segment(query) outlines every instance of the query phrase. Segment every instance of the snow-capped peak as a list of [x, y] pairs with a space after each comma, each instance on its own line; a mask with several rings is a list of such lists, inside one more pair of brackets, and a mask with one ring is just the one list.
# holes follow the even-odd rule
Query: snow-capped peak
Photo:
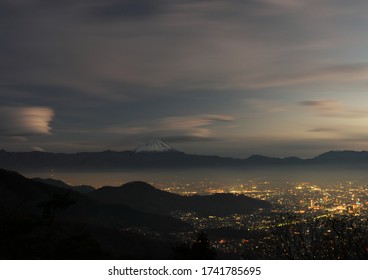
[[156, 140], [152, 140], [139, 147], [138, 147], [133, 151], [137, 153], [142, 152], [162, 152], [177, 151], [177, 150], [170, 146], [170, 145], [159, 139], [154, 139]]

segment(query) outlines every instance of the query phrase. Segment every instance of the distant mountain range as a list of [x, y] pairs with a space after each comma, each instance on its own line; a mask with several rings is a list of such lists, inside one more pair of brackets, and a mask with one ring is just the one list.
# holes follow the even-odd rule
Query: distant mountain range
[[248, 168], [304, 166], [361, 167], [368, 167], [368, 151], [331, 151], [309, 159], [303, 159], [296, 157], [277, 158], [258, 155], [254, 155], [244, 159], [240, 159], [225, 157], [187, 154], [174, 149], [169, 145], [161, 141], [153, 141], [135, 149], [134, 151], [127, 151], [117, 152], [113, 151], [93, 152], [86, 152], [70, 154], [64, 153], [34, 152], [8, 152], [4, 150], [0, 150], [0, 168], [22, 171], [48, 171], [53, 169], [67, 171], [115, 171], [139, 169], [154, 169], [162, 168], [166, 169], [185, 168]]

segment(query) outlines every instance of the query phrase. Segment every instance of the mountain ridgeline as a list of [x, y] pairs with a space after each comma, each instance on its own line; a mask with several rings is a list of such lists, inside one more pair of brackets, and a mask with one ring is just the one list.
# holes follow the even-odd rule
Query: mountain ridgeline
[[136, 227], [142, 227], [157, 231], [178, 231], [191, 229], [189, 225], [171, 217], [149, 213], [133, 208], [123, 204], [114, 204], [102, 203], [93, 199], [88, 196], [77, 191], [72, 190], [72, 188], [59, 187], [30, 179], [26, 178], [15, 172], [0, 169], [0, 217], [5, 217], [14, 215], [22, 218], [27, 217], [44, 215], [45, 207], [52, 203], [56, 203], [56, 207], [64, 202], [71, 204], [58, 214], [59, 218], [66, 221], [78, 222], [113, 228]]
[[15, 172], [0, 169], [0, 259], [156, 259], [166, 259], [170, 256], [172, 245], [169, 241], [147, 237], [143, 232], [169, 233], [184, 232], [193, 229], [190, 225], [167, 215], [161, 215], [140, 211], [122, 204], [112, 204], [102, 203], [74, 190], [72, 186], [66, 187], [64, 183], [59, 187], [26, 178]]
[[187, 154], [179, 151], [165, 143], [156, 141], [147, 143], [147, 144], [137, 148], [133, 151], [122, 151], [84, 152], [71, 154], [65, 153], [33, 152], [8, 152], [4, 150], [0, 150], [0, 168], [22, 171], [46, 171], [54, 169], [60, 171], [111, 171], [134, 170], [161, 169], [222, 168], [240, 168], [245, 169], [269, 167], [332, 167], [363, 168], [368, 167], [368, 151], [331, 151], [309, 159], [303, 159], [296, 157], [277, 158], [258, 155], [254, 155], [244, 159], [240, 159], [225, 157]]
[[173, 217], [169, 214], [175, 210], [195, 212], [199, 215], [228, 215], [238, 213], [250, 213], [259, 208], [266, 208], [271, 206], [268, 202], [247, 197], [243, 195], [224, 194], [204, 196], [194, 196], [186, 197], [160, 190], [144, 182], [131, 182], [119, 187], [103, 187], [97, 190], [87, 186], [83, 186], [82, 191], [77, 187], [70, 186], [61, 181], [50, 179], [29, 179], [15, 172], [0, 169], [0, 259], [153, 259], [167, 259], [172, 257], [172, 249], [176, 241], [172, 237], [179, 233], [190, 233], [195, 229], [189, 224]]
[[119, 187], [104, 187], [88, 193], [89, 196], [103, 203], [116, 204], [123, 204], [133, 208], [139, 209], [143, 211], [159, 214], [169, 214], [173, 211], [184, 211], [186, 212], [193, 211], [202, 216], [214, 215], [219, 216], [225, 216], [238, 213], [241, 214], [250, 213], [258, 208], [268, 208], [271, 206], [268, 202], [251, 198], [244, 195], [224, 194], [217, 194], [202, 196], [199, 195], [185, 196], [167, 192], [157, 189], [147, 183], [138, 181], [128, 183]]
[[142, 227], [157, 231], [175, 231], [190, 230], [190, 225], [169, 216], [170, 212], [177, 210], [186, 211], [194, 211], [201, 215], [222, 215], [249, 213], [258, 208], [266, 208], [272, 206], [268, 202], [251, 198], [244, 195], [224, 194], [219, 194], [204, 196], [183, 196], [160, 190], [144, 182], [131, 182], [119, 187], [105, 187], [84, 193], [73, 190], [73, 187], [66, 188], [65, 183], [59, 186], [52, 185], [43, 182], [38, 179], [34, 180], [26, 178], [15, 172], [0, 169], [0, 215], [4, 217], [17, 213], [23, 217], [42, 214], [43, 209], [40, 205], [53, 201], [59, 202], [63, 200], [73, 202], [60, 213], [61, 218], [70, 221], [76, 221], [114, 228], [135, 227]]

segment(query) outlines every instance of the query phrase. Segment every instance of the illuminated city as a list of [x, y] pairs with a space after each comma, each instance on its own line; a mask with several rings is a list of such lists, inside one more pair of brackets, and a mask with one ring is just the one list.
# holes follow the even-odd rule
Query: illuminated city
[[[237, 230], [236, 237], [213, 239], [214, 247], [223, 252], [241, 254], [250, 243], [259, 238], [258, 233], [262, 231], [262, 238], [267, 239], [272, 238], [267, 234], [272, 232], [275, 227], [281, 227], [285, 225], [280, 219], [284, 214], [292, 215], [296, 223], [305, 219], [317, 219], [343, 217], [349, 219], [356, 219], [363, 224], [367, 223], [368, 213], [368, 185], [357, 181], [346, 181], [327, 184], [316, 184], [308, 182], [279, 182], [266, 181], [258, 178], [239, 184], [228, 185], [221, 187], [215, 187], [215, 182], [204, 182], [198, 187], [188, 185], [182, 186], [175, 183], [162, 189], [168, 191], [175, 192], [183, 195], [225, 193], [243, 194], [255, 198], [271, 202], [273, 206], [271, 209], [260, 209], [250, 214], [236, 214], [231, 216], [221, 217], [216, 216], [200, 217], [194, 212], [180, 212], [172, 213], [173, 216], [190, 223], [197, 229], [209, 231], [219, 229], [233, 228]], [[182, 238], [191, 238], [187, 235]]]

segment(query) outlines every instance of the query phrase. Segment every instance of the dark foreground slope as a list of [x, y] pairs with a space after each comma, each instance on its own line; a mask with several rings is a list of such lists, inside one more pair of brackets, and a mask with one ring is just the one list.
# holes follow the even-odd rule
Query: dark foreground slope
[[138, 181], [128, 183], [119, 187], [104, 187], [89, 193], [90, 197], [105, 203], [121, 205], [120, 204], [128, 205], [133, 208], [155, 213], [164, 214], [169, 214], [170, 212], [178, 210], [183, 211], [195, 211], [197, 214], [206, 216], [211, 215], [224, 216], [238, 213], [239, 214], [249, 213], [258, 208], [267, 208], [271, 206], [268, 202], [251, 198], [244, 195], [224, 194], [218, 194], [203, 196], [196, 195], [194, 196], [183, 196], [163, 191], [155, 188], [147, 183]]
[[48, 204], [66, 202], [70, 201], [70, 205], [58, 213], [59, 217], [69, 221], [75, 221], [116, 228], [133, 227], [142, 227], [148, 229], [159, 231], [178, 231], [188, 229], [188, 225], [180, 221], [168, 216], [158, 215], [151, 213], [146, 213], [122, 204], [118, 205], [99, 202], [78, 192], [52, 186], [28, 179], [16, 173], [0, 169], [0, 212], [4, 215], [10, 215], [13, 213], [18, 213], [18, 215], [42, 215]]
[[156, 238], [154, 232], [161, 232], [160, 235], [190, 229], [189, 225], [171, 217], [138, 211], [124, 205], [111, 205], [99, 202], [77, 192], [33, 181], [22, 176], [17, 173], [0, 169], [0, 259], [109, 259], [113, 258], [124, 259], [164, 259], [170, 256], [172, 245], [170, 241], [160, 238]]

